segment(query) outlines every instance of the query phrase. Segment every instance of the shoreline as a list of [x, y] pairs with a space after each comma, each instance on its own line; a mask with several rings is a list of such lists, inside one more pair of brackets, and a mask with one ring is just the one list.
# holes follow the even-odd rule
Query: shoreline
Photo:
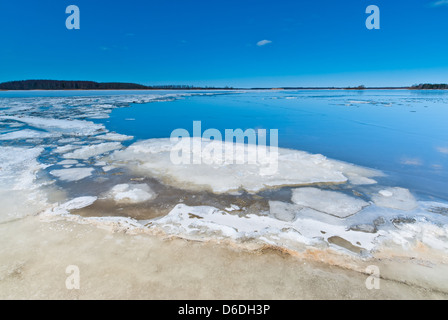
[[[77, 214], [76, 209], [83, 209], [103, 197], [96, 189], [83, 188], [74, 193], [63, 194], [61, 189], [47, 195], [38, 193], [40, 186], [52, 186], [47, 179], [36, 181], [33, 177], [29, 190], [35, 190], [35, 198], [45, 200], [45, 208], [24, 217], [0, 223], [4, 246], [0, 251], [0, 258], [6, 262], [0, 269], [0, 295], [7, 297], [29, 296], [28, 288], [36, 288], [38, 297], [51, 298], [58, 295], [68, 299], [93, 297], [132, 298], [188, 297], [207, 298], [304, 298], [427, 298], [428, 291], [434, 298], [448, 299], [448, 264], [446, 253], [429, 248], [445, 240], [448, 229], [434, 226], [427, 228], [401, 220], [405, 224], [394, 229], [391, 238], [402, 242], [391, 246], [383, 245], [371, 255], [355, 255], [335, 249], [342, 242], [341, 250], [349, 242], [356, 249], [376, 244], [373, 233], [347, 228], [372, 222], [375, 230], [376, 211], [369, 211], [362, 221], [347, 215], [345, 224], [330, 224], [340, 217], [320, 212], [315, 202], [299, 209], [290, 194], [266, 199], [273, 200], [272, 205], [265, 201], [264, 212], [255, 200], [255, 206], [249, 206], [251, 201], [240, 203], [233, 200], [242, 194], [234, 193], [232, 184], [217, 187], [217, 193], [224, 192], [233, 196], [223, 199], [198, 199], [195, 205], [184, 198], [185, 191], [169, 194], [177, 204], [173, 214], [165, 215], [155, 223], [156, 227], [147, 228], [143, 222], [133, 229], [121, 215], [111, 219], [108, 203], [98, 201], [97, 205], [88, 209], [103, 218], [87, 218]], [[53, 168], [54, 177], [65, 178], [64, 172], [88, 172], [87, 177], [96, 170], [104, 170], [93, 174], [92, 179], [110, 179], [110, 185], [104, 184], [104, 192], [115, 186], [127, 187], [120, 192], [148, 195], [164, 189], [145, 179], [143, 172], [135, 176], [126, 174], [129, 163], [157, 163], [144, 152], [139, 156], [139, 144], [122, 149], [120, 143], [131, 137], [119, 133], [111, 134], [103, 125], [81, 119], [54, 119], [37, 121], [35, 117], [21, 118], [6, 115], [5, 120], [26, 122], [49, 129], [53, 149], [45, 157], [57, 155], [49, 163], [60, 167]], [[333, 164], [330, 171], [320, 175], [330, 179], [335, 172], [348, 170], [344, 181], [353, 179], [352, 190], [360, 182], [371, 185], [372, 170], [295, 150], [288, 150], [307, 157], [305, 163], [324, 164], [329, 161]], [[92, 286], [74, 296], [64, 288], [64, 265], [79, 265], [83, 271], [86, 267]], [[23, 176], [45, 167], [36, 159], [43, 150], [10, 148], [12, 165], [16, 159], [14, 154], [28, 152], [28, 160], [24, 162]], [[376, 292], [365, 289], [366, 267], [372, 264], [379, 266], [387, 290]], [[169, 169], [164, 165], [159, 168], [167, 180], [164, 188], [171, 183], [178, 187], [183, 181], [183, 190], [187, 190], [193, 176], [200, 177], [197, 171], [169, 177]], [[389, 197], [402, 189], [383, 190], [386, 186], [371, 189], [364, 197], [373, 201], [371, 196]], [[327, 194], [344, 198], [344, 192], [349, 192], [357, 208], [360, 195], [343, 189], [326, 190]], [[163, 139], [152, 139], [139, 142], [144, 150], [158, 150]], [[70, 128], [76, 135], [63, 141], [56, 129]], [[105, 104], [106, 108], [98, 110], [90, 116], [108, 115], [115, 105]], [[383, 218], [391, 228], [395, 217], [393, 212]], [[325, 279], [318, 288], [313, 288], [313, 282], [323, 274]], [[115, 291], [120, 279], [125, 279], [126, 290]], [[48, 206], [68, 211], [61, 214], [51, 210], [43, 215]], [[154, 157], [161, 162], [167, 154], [154, 151]], [[80, 103], [79, 115], [92, 108]], [[122, 159], [125, 167], [109, 173]], [[248, 294], [240, 283], [245, 283], [255, 295]], [[23, 200], [23, 193], [16, 192], [17, 203]], [[274, 273], [285, 268], [290, 271], [287, 275]], [[123, 158], [110, 159], [112, 150]], [[324, 218], [308, 223], [309, 217]], [[264, 281], [269, 275], [273, 281], [267, 285]], [[285, 157], [294, 163], [301, 158]], [[162, 269], [168, 269], [169, 273], [159, 276]], [[53, 280], [54, 274], [60, 274], [58, 281]], [[289, 180], [293, 171], [286, 169]], [[229, 276], [236, 281], [228, 285]], [[256, 275], [250, 272], [255, 268], [259, 268]], [[153, 270], [154, 260], [160, 266]], [[131, 208], [120, 205], [117, 210]], [[247, 215], [239, 215], [242, 207]], [[207, 269], [199, 272], [205, 262]], [[185, 290], [177, 293], [178, 285]], [[439, 210], [445, 210], [448, 206], [442, 205]], [[255, 209], [260, 215], [251, 215]], [[47, 267], [54, 271], [48, 275]], [[190, 196], [200, 196], [199, 191]], [[85, 180], [85, 187], [89, 185], [89, 180]], [[97, 143], [91, 145], [92, 137]], [[413, 240], [406, 232], [415, 236]], [[208, 262], [214, 256], [216, 261]]]
[[[260, 256], [269, 256], [264, 267], [269, 268], [273, 258], [276, 263], [287, 263], [292, 269], [307, 263], [317, 265], [318, 270], [306, 270], [306, 276], [315, 277], [314, 271], [319, 272], [330, 269], [334, 272], [332, 281], [342, 287], [346, 286], [345, 280], [340, 278], [344, 273], [359, 280], [344, 289], [358, 291], [354, 299], [370, 299], [372, 293], [360, 289], [369, 275], [368, 266], [379, 267], [381, 281], [386, 281], [388, 290], [374, 298], [389, 299], [423, 299], [428, 298], [427, 294], [434, 294], [436, 299], [448, 299], [448, 257], [443, 251], [430, 247], [419, 241], [412, 245], [405, 246], [389, 241], [382, 243], [369, 255], [365, 256], [330, 246], [325, 247], [304, 244], [299, 248], [290, 248], [255, 240], [241, 241], [229, 238], [213, 237], [198, 237], [179, 234], [172, 234], [159, 227], [148, 227], [142, 224], [133, 225], [133, 219], [118, 217], [90, 217], [86, 218], [76, 214], [50, 214], [39, 214], [31, 219], [38, 219], [37, 224], [46, 225], [61, 225], [82, 226], [88, 228], [93, 232], [104, 232], [113, 237], [124, 237], [126, 242], [147, 237], [161, 242], [160, 246], [181, 243], [186, 251], [190, 245], [201, 251], [201, 257], [196, 262], [200, 266], [202, 261], [209, 259], [200, 248], [206, 251], [211, 247], [215, 250], [231, 251], [245, 256], [250, 260]], [[339, 299], [339, 296], [328, 296], [323, 292], [318, 291], [313, 293], [312, 299]], [[416, 290], [422, 290], [422, 296], [417, 297], [413, 296]], [[292, 297], [287, 296], [282, 299], [302, 299], [304, 296]], [[219, 267], [225, 261], [216, 261]], [[272, 297], [262, 297], [262, 299], [276, 299]], [[51, 227], [50, 230], [56, 230], [60, 227]], [[217, 298], [208, 296], [202, 298], [213, 299]], [[68, 233], [62, 236], [70, 239]], [[271, 292], [271, 287], [264, 294]], [[220, 297], [230, 299], [236, 297]], [[207, 283], [201, 284], [207, 288]]]
[[[320, 252], [311, 252], [301, 257], [288, 254], [271, 247], [266, 247], [253, 251], [243, 250], [220, 243], [200, 242], [142, 234], [129, 234], [123, 231], [113, 232], [92, 225], [63, 220], [43, 221], [36, 215], [0, 225], [5, 244], [0, 250], [2, 261], [7, 261], [0, 270], [0, 298], [6, 299], [214, 299], [307, 299], [448, 299], [448, 290], [427, 287], [431, 284], [446, 283], [442, 271], [448, 270], [447, 266], [429, 266], [414, 259], [385, 259], [358, 261], [359, 271], [376, 262], [380, 270], [380, 289], [367, 290], [365, 283], [369, 274], [331, 265], [322, 261]], [[69, 264], [80, 268], [80, 290], [68, 290], [64, 284], [68, 275], [64, 272]], [[14, 238], [24, 233], [28, 236], [17, 243]]]
[[150, 88], [146, 89], [32, 89], [10, 90], [0, 89], [0, 92], [22, 92], [49, 91], [107, 91], [173, 91], [286, 91], [309, 90], [347, 90], [354, 91], [377, 90], [401, 90], [424, 91], [444, 91], [448, 90], [448, 89], [422, 89], [407, 87], [376, 87], [360, 89], [356, 88], [335, 88], [329, 87], [315, 88], [313, 87], [309, 88], [305, 87], [301, 88], [297, 88], [233, 88], [229, 89], [223, 88], [206, 88], [184, 89], [159, 89], [155, 88], [151, 89]]

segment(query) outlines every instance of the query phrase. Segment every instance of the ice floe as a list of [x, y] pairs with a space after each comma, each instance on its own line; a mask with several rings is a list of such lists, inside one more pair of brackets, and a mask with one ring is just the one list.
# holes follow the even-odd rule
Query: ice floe
[[62, 154], [65, 153], [72, 151], [78, 148], [80, 148], [80, 146], [68, 144], [65, 145], [56, 147], [53, 151], [53, 152]]
[[77, 136], [81, 136], [92, 135], [105, 130], [104, 126], [101, 124], [97, 124], [89, 121], [79, 120], [57, 119], [53, 119], [37, 117], [28, 117], [6, 116], [0, 116], [0, 120], [1, 119], [13, 120], [25, 123], [30, 126], [36, 128], [42, 129], [51, 132], [57, 132]]
[[294, 205], [280, 201], [269, 201], [270, 213], [272, 216], [279, 220], [285, 221], [289, 221], [290, 222], [295, 220], [296, 219], [296, 215], [303, 209], [303, 206], [298, 205]]
[[[252, 164], [248, 162], [240, 164], [215, 161], [208, 161], [204, 157], [210, 156], [210, 152], [204, 152], [214, 143], [207, 140], [202, 140], [202, 151], [191, 149], [191, 158], [196, 157], [195, 152], [199, 152], [203, 160], [200, 164], [176, 164], [171, 160], [170, 155], [176, 143], [167, 139], [152, 139], [134, 143], [126, 149], [114, 152], [110, 157], [111, 162], [115, 161], [117, 165], [124, 162], [136, 172], [145, 175], [158, 178], [165, 182], [182, 188], [199, 190], [208, 189], [216, 193], [224, 193], [243, 189], [249, 192], [257, 192], [263, 189], [282, 186], [289, 186], [308, 185], [318, 183], [344, 183], [348, 181], [347, 175], [368, 178], [382, 174], [380, 172], [329, 159], [319, 154], [311, 154], [301, 151], [278, 148], [278, 169], [271, 174], [263, 174], [262, 169], [270, 165], [268, 161], [258, 161]], [[260, 148], [270, 149], [260, 146], [223, 142], [221, 146], [223, 152], [231, 144], [230, 148], [245, 148], [247, 153], [265, 151]]]
[[61, 215], [70, 214], [70, 211], [73, 210], [80, 209], [89, 206], [94, 203], [97, 199], [97, 197], [95, 196], [85, 196], [83, 197], [78, 197], [65, 202], [47, 210], [41, 213], [42, 216], [49, 215]]
[[111, 165], [105, 165], [107, 166], [103, 166], [102, 169], [104, 172], [108, 172], [119, 167]]
[[78, 164], [78, 161], [76, 160], [64, 160], [57, 163], [60, 165], [73, 165]]
[[84, 146], [72, 152], [64, 154], [63, 157], [69, 159], [86, 159], [100, 155], [114, 150], [119, 149], [123, 146], [118, 142], [107, 142], [109, 143], [104, 143], [93, 145]]
[[348, 177], [349, 181], [352, 185], [370, 185], [375, 184], [378, 182], [375, 180], [361, 175], [354, 173], [350, 172], [345, 174]]
[[15, 131], [7, 133], [0, 135], [0, 140], [13, 140], [32, 139], [41, 139], [55, 137], [55, 135], [47, 132], [32, 130], [28, 129], [24, 129], [24, 130]]
[[131, 140], [135, 137], [126, 135], [116, 133], [112, 133], [111, 132], [101, 135], [95, 136], [95, 138], [103, 140], [118, 141], [122, 141]]
[[47, 205], [47, 195], [41, 187], [47, 183], [43, 182], [37, 182], [37, 172], [46, 167], [37, 161], [37, 157], [43, 152], [43, 148], [39, 147], [33, 148], [7, 147], [0, 147], [0, 198], [2, 201], [2, 207], [0, 211], [0, 222], [16, 218], [22, 217], [28, 214], [36, 214]]
[[43, 149], [39, 147], [33, 148], [5, 147], [0, 147], [0, 177], [3, 186], [16, 190], [27, 189], [32, 186], [35, 179], [36, 172], [43, 167], [42, 165], [37, 162], [36, 158], [42, 153]]
[[156, 195], [147, 184], [120, 184], [115, 186], [106, 194], [106, 198], [112, 198], [115, 202], [120, 203], [139, 203], [147, 201], [153, 199]]
[[92, 175], [92, 172], [95, 170], [92, 168], [69, 168], [67, 169], [62, 169], [54, 170], [50, 171], [50, 174], [64, 181], [76, 181], [81, 180], [88, 177]]
[[308, 188], [297, 188], [293, 190], [292, 200], [295, 204], [303, 206], [341, 218], [345, 218], [357, 213], [369, 204], [361, 199], [352, 197], [340, 192], [322, 190], [317, 188], [306, 187]]
[[417, 202], [413, 196], [408, 189], [397, 187], [389, 188], [381, 190], [378, 193], [373, 195], [372, 199], [376, 206], [395, 209], [404, 210], [411, 210], [417, 208]]

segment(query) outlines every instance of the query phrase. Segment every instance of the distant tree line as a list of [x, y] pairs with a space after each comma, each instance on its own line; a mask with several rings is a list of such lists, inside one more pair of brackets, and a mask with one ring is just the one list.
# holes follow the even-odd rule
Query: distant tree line
[[[148, 86], [134, 83], [108, 82], [102, 83], [91, 81], [76, 81], [54, 80], [24, 80], [20, 81], [13, 81], [0, 83], [0, 90], [235, 90], [235, 88], [227, 86], [223, 87], [214, 87], [204, 86], [204, 87], [189, 85], [158, 85]], [[369, 88], [372, 89], [413, 89], [417, 90], [422, 89], [448, 89], [448, 84], [417, 84], [410, 87], [381, 87]], [[337, 88], [335, 87], [286, 87], [274, 88], [276, 89], [295, 90], [304, 89], [336, 89], [359, 90], [369, 89], [362, 85], [354, 87]], [[268, 88], [250, 88], [253, 89], [270, 89]]]
[[142, 85], [135, 84], [129, 83], [99, 83], [91, 81], [69, 81], [47, 80], [26, 80], [22, 81], [15, 81], [0, 83], [0, 89], [7, 90], [88, 90], [115, 89], [146, 89], [146, 87]]
[[53, 80], [25, 80], [21, 81], [13, 81], [0, 83], [0, 90], [154, 90], [158, 89], [171, 90], [182, 90], [205, 89], [234, 89], [231, 87], [218, 88], [212, 87], [202, 87], [187, 85], [166, 85], [148, 86], [132, 83], [111, 82], [105, 83], [100, 83], [92, 81], [75, 81]]
[[415, 85], [411, 86], [411, 89], [448, 89], [448, 84], [417, 84], [419, 85]]
[[363, 90], [367, 88], [363, 85], [360, 85], [356, 87], [350, 87], [344, 88], [347, 90]]

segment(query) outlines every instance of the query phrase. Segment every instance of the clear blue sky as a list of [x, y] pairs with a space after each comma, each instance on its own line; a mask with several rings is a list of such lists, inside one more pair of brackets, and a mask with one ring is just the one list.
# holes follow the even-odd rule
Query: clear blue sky
[[[280, 0], [271, 1], [255, 0], [198, 1], [194, 0], [135, 0], [117, 1], [95, 0], [25, 0], [7, 1], [0, 1], [0, 81], [28, 79], [51, 79], [136, 82], [149, 85], [160, 84], [226, 85], [243, 87], [266, 86], [353, 86], [361, 84], [369, 86], [395, 86], [426, 82], [448, 83], [448, 0], [322, 0], [318, 1]], [[381, 30], [368, 30], [365, 26], [367, 5], [377, 5], [381, 11]], [[79, 6], [81, 30], [67, 30], [65, 8], [71, 4]], [[263, 40], [272, 41], [262, 46], [256, 44]]]

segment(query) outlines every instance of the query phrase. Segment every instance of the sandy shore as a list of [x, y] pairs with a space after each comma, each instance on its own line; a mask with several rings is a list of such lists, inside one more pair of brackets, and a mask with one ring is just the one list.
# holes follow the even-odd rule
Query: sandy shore
[[[339, 256], [329, 252], [307, 252], [301, 255], [293, 255], [273, 249], [243, 250], [224, 243], [204, 243], [144, 234], [130, 234], [122, 232], [113, 232], [93, 225], [64, 220], [44, 221], [35, 216], [0, 224], [0, 236], [2, 243], [0, 250], [0, 299], [7, 299], [448, 299], [448, 267], [444, 264], [432, 264], [413, 257], [390, 258], [390, 254], [382, 258], [363, 260]], [[360, 271], [373, 264], [381, 270], [380, 289], [367, 290], [365, 283], [369, 275]], [[68, 265], [78, 266], [80, 274], [80, 289], [67, 290], [66, 281], [70, 274], [65, 273]], [[345, 263], [353, 269], [333, 265]]]

